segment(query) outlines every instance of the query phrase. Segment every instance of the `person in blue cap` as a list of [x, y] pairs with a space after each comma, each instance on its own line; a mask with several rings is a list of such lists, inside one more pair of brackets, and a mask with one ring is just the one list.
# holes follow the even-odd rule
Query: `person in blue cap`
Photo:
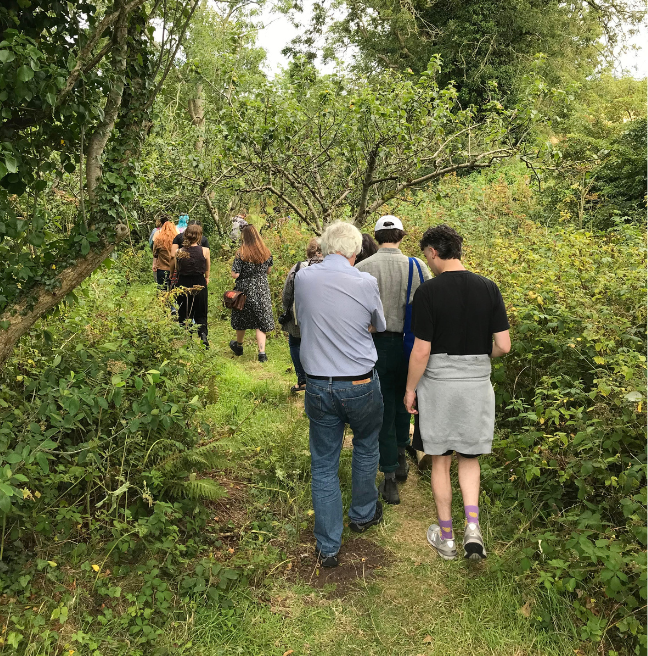
[[176, 226], [178, 233], [179, 234], [183, 233], [187, 227], [188, 226], [189, 216], [186, 214], [183, 214], [179, 215], [179, 220], [177, 225]]

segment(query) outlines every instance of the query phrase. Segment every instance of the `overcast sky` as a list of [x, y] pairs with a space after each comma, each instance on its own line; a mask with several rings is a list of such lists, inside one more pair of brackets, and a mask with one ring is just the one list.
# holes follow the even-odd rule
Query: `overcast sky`
[[[265, 24], [265, 28], [259, 31], [257, 43], [267, 51], [267, 67], [272, 73], [276, 73], [280, 68], [287, 66], [287, 59], [281, 54], [281, 50], [301, 31], [296, 29], [285, 15], [277, 13], [272, 13], [270, 7], [266, 7], [260, 20]], [[647, 52], [648, 38], [648, 29], [644, 23], [640, 33], [633, 38], [632, 44], [644, 50], [640, 51], [630, 51], [622, 54], [620, 58], [621, 67], [637, 78], [648, 76], [648, 56]], [[308, 23], [313, 0], [303, 0], [304, 13], [299, 20], [304, 24]], [[323, 68], [321, 60], [317, 62], [319, 68]], [[327, 72], [333, 68], [327, 67]]]

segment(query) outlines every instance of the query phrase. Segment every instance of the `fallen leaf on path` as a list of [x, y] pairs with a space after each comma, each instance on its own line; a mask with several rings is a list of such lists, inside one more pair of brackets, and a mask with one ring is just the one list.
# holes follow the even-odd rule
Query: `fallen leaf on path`
[[531, 615], [531, 602], [529, 599], [522, 607], [518, 609], [518, 612], [524, 616], [524, 617], [529, 618]]
[[294, 650], [291, 649], [285, 652], [284, 652], [283, 656], [289, 656], [294, 653]]
[[423, 639], [423, 643], [432, 643], [433, 641], [433, 639], [431, 635], [428, 635]]

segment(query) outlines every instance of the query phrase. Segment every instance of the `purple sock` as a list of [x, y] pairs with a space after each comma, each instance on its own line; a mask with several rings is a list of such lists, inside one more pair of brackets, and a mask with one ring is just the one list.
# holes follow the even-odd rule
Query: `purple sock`
[[464, 508], [466, 521], [469, 523], [479, 523], [479, 510], [478, 506], [466, 505]]
[[442, 539], [448, 540], [452, 540], [453, 536], [452, 519], [448, 520], [439, 520], [439, 524], [441, 528], [441, 533]]

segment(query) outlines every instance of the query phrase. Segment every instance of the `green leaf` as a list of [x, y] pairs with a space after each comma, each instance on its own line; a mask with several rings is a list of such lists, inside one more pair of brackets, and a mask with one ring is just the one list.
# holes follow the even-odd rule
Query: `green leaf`
[[61, 357], [60, 355], [56, 355], [52, 364], [53, 367], [57, 367], [58, 365], [61, 361]]
[[7, 497], [9, 497], [13, 496], [13, 492], [12, 488], [8, 485], [4, 483], [0, 483], [0, 491], [4, 493]]
[[49, 462], [47, 458], [44, 453], [38, 452], [35, 456], [35, 460], [37, 461], [41, 468], [44, 474], [49, 473]]
[[87, 255], [89, 253], [90, 249], [90, 245], [87, 239], [83, 238], [81, 245], [81, 251], [83, 255]]
[[5, 514], [9, 513], [12, 507], [12, 505], [9, 497], [5, 495], [0, 495], [0, 511], [4, 512]]
[[18, 168], [18, 164], [16, 159], [10, 154], [5, 154], [5, 164], [6, 168], [9, 173], [13, 173], [17, 172]]
[[0, 50], [0, 62], [3, 63], [8, 63], [14, 60], [15, 59], [15, 55], [12, 51], [6, 50]]
[[31, 67], [24, 65], [18, 69], [17, 74], [17, 79], [22, 82], [26, 82], [31, 80], [34, 76], [34, 72]]
[[7, 638], [7, 643], [16, 649], [21, 641], [23, 640], [23, 635], [19, 633], [14, 632], [10, 632]]

